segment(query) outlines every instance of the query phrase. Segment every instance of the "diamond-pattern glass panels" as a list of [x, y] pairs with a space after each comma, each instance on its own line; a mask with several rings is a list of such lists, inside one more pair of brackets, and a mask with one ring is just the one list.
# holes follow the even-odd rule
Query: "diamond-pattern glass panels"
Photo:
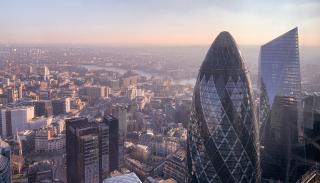
[[209, 50], [200, 70], [194, 91], [191, 119], [189, 126], [188, 149], [189, 153], [189, 169], [195, 181], [202, 182], [259, 182], [260, 174], [258, 163], [258, 157], [256, 147], [255, 119], [254, 117], [249, 82], [244, 64], [239, 51], [231, 35], [226, 32], [222, 32], [216, 39]]

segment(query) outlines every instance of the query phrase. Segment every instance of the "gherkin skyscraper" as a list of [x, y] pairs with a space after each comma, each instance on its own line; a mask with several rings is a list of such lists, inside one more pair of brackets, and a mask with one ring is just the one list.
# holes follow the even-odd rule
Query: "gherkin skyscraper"
[[232, 36], [227, 32], [221, 32], [210, 47], [200, 69], [194, 90], [191, 117], [188, 134], [188, 164], [191, 182], [235, 183], [244, 182], [260, 182], [260, 176], [259, 159], [257, 141], [257, 128], [255, 118], [254, 109], [251, 97], [251, 86], [248, 78], [248, 74], [239, 50]]

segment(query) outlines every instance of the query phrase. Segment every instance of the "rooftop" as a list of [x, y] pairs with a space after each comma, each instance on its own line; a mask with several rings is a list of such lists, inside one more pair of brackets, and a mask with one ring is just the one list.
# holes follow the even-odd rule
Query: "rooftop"
[[138, 178], [136, 174], [132, 172], [132, 173], [122, 175], [108, 178], [103, 181], [103, 183], [142, 183], [140, 179]]

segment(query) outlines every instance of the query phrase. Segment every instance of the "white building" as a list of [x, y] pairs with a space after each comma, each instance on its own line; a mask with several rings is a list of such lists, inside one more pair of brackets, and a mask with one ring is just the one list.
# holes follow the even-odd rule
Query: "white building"
[[24, 107], [5, 108], [1, 109], [0, 112], [1, 135], [2, 137], [6, 137], [11, 136], [17, 132], [22, 131], [28, 129], [28, 121], [29, 121], [34, 118], [34, 107], [32, 106], [22, 106]]

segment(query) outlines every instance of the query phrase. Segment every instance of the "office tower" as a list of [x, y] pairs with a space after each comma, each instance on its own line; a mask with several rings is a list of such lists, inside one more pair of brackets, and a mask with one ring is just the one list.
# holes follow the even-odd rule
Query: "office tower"
[[295, 176], [297, 175], [292, 174], [293, 169], [294, 165], [294, 152], [292, 148], [294, 144], [297, 144], [298, 140], [297, 126], [298, 118], [297, 112], [298, 110], [297, 100], [293, 97], [281, 96], [275, 96], [273, 104], [271, 110], [271, 123], [267, 126], [266, 137], [262, 151], [262, 162], [263, 180], [268, 181], [295, 182]]
[[38, 116], [45, 116], [47, 117], [52, 116], [53, 112], [52, 106], [52, 102], [49, 100], [39, 100], [41, 101], [36, 101], [35, 104], [35, 115]]
[[75, 118], [66, 120], [66, 140], [67, 178], [67, 182], [88, 183], [99, 183], [100, 174], [99, 173], [99, 134], [98, 136], [99, 129], [91, 123], [89, 123], [87, 118]]
[[89, 122], [87, 118], [80, 117], [66, 120], [66, 141], [67, 163], [67, 178], [68, 182], [77, 182], [81, 183], [94, 182], [100, 182], [108, 176], [110, 172], [110, 163], [115, 156], [109, 156], [110, 150], [109, 145], [110, 141], [109, 136], [110, 131], [109, 129], [109, 125], [106, 124], [104, 120]]
[[127, 131], [127, 106], [122, 105], [118, 104], [113, 106], [112, 107], [112, 115], [116, 118], [118, 119], [119, 125], [119, 129], [123, 137], [126, 137]]
[[11, 153], [10, 146], [5, 142], [0, 139], [0, 182], [3, 183], [11, 183], [11, 170], [10, 165]]
[[[301, 86], [300, 65], [299, 58], [298, 35], [298, 29], [295, 28], [260, 47], [259, 78], [260, 96], [259, 109], [260, 138], [262, 149], [261, 148], [262, 166], [262, 176], [264, 180], [280, 180], [286, 182], [292, 180], [294, 176], [286, 171], [291, 171], [292, 166], [289, 162], [295, 161], [288, 155], [292, 155], [293, 151], [292, 146], [298, 142], [299, 131], [301, 123], [301, 108], [300, 104]], [[290, 119], [289, 119], [286, 113], [291, 114]], [[289, 124], [286, 120], [291, 120]]]
[[100, 160], [99, 162], [100, 180], [101, 180], [100, 182], [108, 176], [110, 172], [110, 159], [109, 154], [111, 150], [109, 148], [109, 135], [110, 131], [109, 130], [109, 126], [105, 123], [103, 123], [103, 120], [96, 123], [99, 129], [99, 156]]
[[320, 144], [320, 96], [315, 94], [313, 95], [307, 96], [307, 97], [303, 99], [304, 113], [303, 123], [307, 123], [304, 127], [305, 147], [306, 155], [306, 159], [309, 163], [309, 168], [310, 168], [315, 165], [320, 163], [320, 148], [319, 150]]
[[124, 165], [124, 141], [120, 134], [119, 123], [118, 119], [110, 115], [105, 115], [103, 119], [103, 122], [109, 126], [109, 150], [110, 148], [109, 155], [110, 171], [113, 171], [120, 168]]
[[259, 120], [261, 128], [262, 142], [264, 141], [265, 130], [271, 118], [271, 109], [275, 96], [285, 96], [294, 97], [298, 99], [300, 98], [301, 90], [300, 62], [299, 59], [298, 32], [298, 28], [294, 28], [288, 32], [261, 46], [260, 51], [259, 75], [260, 99], [260, 105]]
[[194, 90], [191, 115], [191, 119], [189, 124], [188, 141], [188, 162], [189, 172], [193, 182], [222, 182], [226, 183], [239, 182], [260, 182], [260, 177], [259, 160], [257, 142], [257, 127], [251, 95], [251, 87], [247, 71], [239, 50], [232, 36], [227, 32], [221, 32], [210, 47], [200, 69]]

